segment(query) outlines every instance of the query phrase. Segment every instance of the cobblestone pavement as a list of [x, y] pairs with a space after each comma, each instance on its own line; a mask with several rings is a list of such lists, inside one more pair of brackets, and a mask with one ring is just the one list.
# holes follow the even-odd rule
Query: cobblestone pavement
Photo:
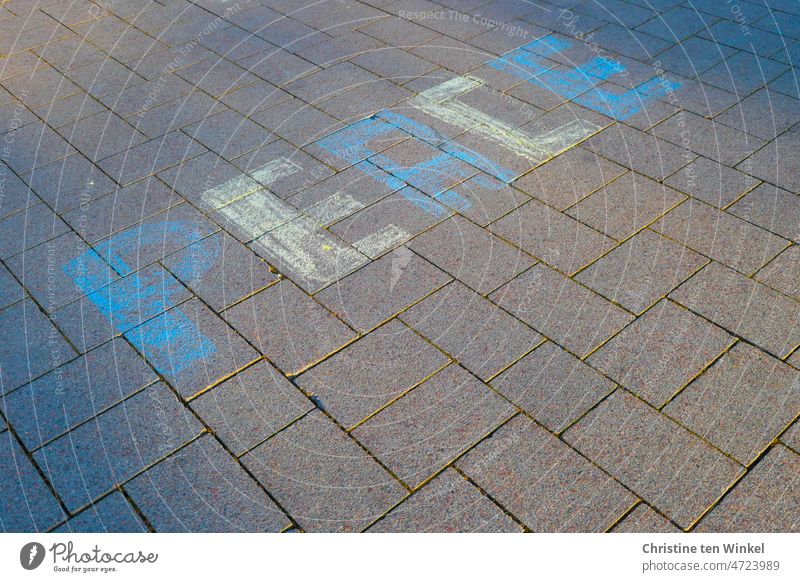
[[0, 3], [0, 524], [5, 531], [800, 531], [800, 93], [800, 4], [795, 0], [438, 0], [7, 0]]

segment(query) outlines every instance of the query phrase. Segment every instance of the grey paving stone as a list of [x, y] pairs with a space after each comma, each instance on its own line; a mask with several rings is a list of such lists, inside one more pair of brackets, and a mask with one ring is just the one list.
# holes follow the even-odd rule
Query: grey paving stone
[[70, 511], [76, 510], [117, 485], [126, 481], [153, 463], [199, 434], [202, 427], [163, 384], [155, 384], [51, 443], [33, 455]]
[[227, 160], [231, 160], [247, 153], [276, 139], [272, 134], [240, 114], [232, 110], [227, 110], [206, 118], [201, 121], [183, 128], [187, 134]]
[[194, 91], [186, 96], [148, 109], [134, 116], [130, 117], [127, 121], [147, 137], [152, 138], [164, 135], [224, 110], [225, 106], [219, 101], [200, 91]]
[[318, 406], [330, 414], [343, 426], [350, 428], [418, 384], [447, 364], [450, 359], [402, 324], [394, 319], [298, 377], [296, 385], [313, 397]]
[[763, 268], [755, 275], [756, 279], [775, 289], [800, 301], [800, 247], [793, 245], [784, 251]]
[[59, 133], [88, 158], [96, 161], [123, 151], [146, 141], [146, 137], [111, 111], [94, 115], [58, 129]]
[[371, 258], [377, 258], [422, 232], [426, 231], [452, 214], [452, 210], [440, 204], [415, 188], [407, 187], [380, 200], [333, 225], [329, 230], [352, 245], [362, 253]]
[[800, 413], [800, 373], [756, 348], [740, 342], [665, 407], [663, 411], [745, 465], [750, 465], [758, 456]]
[[400, 315], [401, 319], [413, 327], [479, 377], [487, 380], [525, 354], [542, 341], [542, 337], [530, 328], [459, 283], [453, 282]]
[[42, 123], [37, 122], [26, 125], [20, 128], [13, 133], [5, 136], [6, 145], [10, 143], [9, 148], [4, 148], [2, 155], [2, 161], [20, 175], [24, 174], [38, 167], [63, 158], [75, 152], [74, 148], [58, 134]]
[[222, 442], [238, 457], [290, 423], [314, 408], [313, 404], [294, 386], [267, 362], [262, 360], [193, 400], [191, 406]]
[[11, 274], [5, 266], [0, 265], [0, 310], [23, 299], [26, 295], [25, 291], [19, 283]]
[[296, 55], [316, 65], [326, 67], [336, 63], [382, 47], [383, 43], [356, 30], [340, 36], [294, 51]]
[[147, 527], [125, 498], [122, 493], [115, 491], [95, 504], [91, 506], [55, 529], [53, 533], [139, 533], [148, 531]]
[[[330, 168], [298, 148], [283, 140], [277, 140], [257, 149], [252, 152], [233, 161], [234, 165], [251, 176], [270, 191], [284, 199], [308, 187], [313, 185], [334, 174]], [[271, 169], [276, 160], [288, 160], [291, 167], [298, 171], [281, 176], [275, 174]]]
[[0, 324], [6, 329], [19, 329], [17, 334], [3, 334], [0, 338], [0, 369], [2, 376], [0, 383], [0, 392], [6, 393], [57, 367], [75, 355], [74, 351], [63, 338], [52, 324], [29, 298], [0, 310]]
[[718, 63], [722, 62], [736, 53], [732, 48], [698, 36], [691, 36], [663, 51], [657, 57], [661, 67], [673, 73], [692, 78], [702, 78], [702, 74]]
[[656, 136], [692, 152], [706, 156], [727, 166], [733, 166], [746, 158], [764, 145], [764, 141], [716, 121], [709, 120], [699, 115], [685, 112], [680, 112], [654, 127], [651, 131]]
[[551, 342], [547, 342], [539, 347], [492, 380], [492, 386], [547, 428], [555, 432], [560, 432], [615, 389], [615, 384], [573, 356]]
[[796, 531], [800, 517], [795, 501], [800, 493], [798, 489], [800, 470], [800, 456], [778, 444], [742, 480], [699, 524], [696, 531], [701, 532], [782, 532]]
[[730, 207], [730, 213], [790, 240], [800, 241], [800, 196], [766, 183], [761, 185]]
[[273, 45], [254, 35], [240, 28], [230, 26], [207, 35], [200, 39], [201, 44], [212, 50], [216, 53], [229, 60], [236, 61], [259, 52], [274, 48]]
[[321, 413], [311, 413], [243, 457], [243, 462], [304, 530], [337, 532], [361, 530], [391, 507], [404, 496], [406, 490], [349, 437]]
[[129, 63], [130, 68], [139, 75], [149, 80], [155, 79], [161, 75], [172, 73], [181, 68], [207, 59], [214, 56], [212, 52], [195, 41], [162, 49], [159, 47], [153, 48], [140, 55], [139, 59]]
[[129, 83], [121, 91], [108, 94], [100, 98], [101, 102], [110, 108], [120, 117], [127, 118], [137, 115], [141, 115], [151, 108], [184, 96], [190, 93], [194, 88], [191, 84], [173, 73], [167, 73], [157, 78], [147, 81], [140, 80], [137, 84]]
[[257, 77], [244, 68], [228, 60], [216, 58], [211, 58], [179, 69], [175, 73], [198, 88], [214, 97], [218, 97], [222, 94], [250, 84], [257, 81]]
[[532, 200], [491, 225], [490, 230], [538, 258], [565, 273], [571, 275], [612, 248], [615, 244], [611, 239], [568, 216], [559, 212], [536, 200]]
[[128, 185], [141, 179], [181, 163], [207, 151], [205, 147], [187, 136], [179, 132], [174, 132], [127, 149], [98, 163], [99, 167], [123, 186]]
[[65, 74], [74, 83], [96, 98], [100, 98], [107, 95], [120, 92], [144, 82], [145, 80], [129, 69], [113, 59], [104, 58], [84, 65], [69, 69]]
[[84, 202], [78, 207], [63, 214], [64, 220], [84, 239], [90, 243], [94, 243], [182, 202], [182, 198], [176, 194], [162, 182], [155, 178], [147, 178], [124, 187], [90, 202]]
[[1, 514], [0, 527], [4, 533], [44, 532], [66, 517], [60, 506], [10, 431], [0, 433], [0, 501]]
[[283, 50], [270, 49], [270, 50], [241, 59], [238, 63], [256, 76], [277, 86], [283, 85], [318, 69], [316, 65], [290, 52]]
[[2, 403], [3, 413], [12, 425], [23, 444], [30, 450], [38, 448], [44, 443], [85, 421], [157, 379], [156, 375], [124, 340], [116, 339], [54, 370], [34, 381], [6, 395]]
[[362, 163], [339, 172], [294, 195], [287, 200], [291, 205], [303, 211], [323, 225], [328, 225], [353, 214], [362, 208], [385, 197], [403, 186], [404, 182], [393, 178], [380, 169], [368, 163]]
[[478, 225], [483, 227], [528, 201], [529, 197], [516, 189], [483, 172], [479, 173], [455, 187], [435, 197], [436, 200], [452, 208]]
[[515, 412], [514, 407], [458, 365], [452, 364], [353, 430], [352, 435], [405, 482], [413, 488], [419, 485], [495, 429]]
[[786, 64], [745, 52], [739, 52], [703, 74], [702, 78], [706, 82], [727, 90], [738, 95], [749, 95], [783, 73], [787, 68]]
[[40, 198], [31, 190], [27, 184], [14, 174], [11, 171], [8, 167], [0, 163], [0, 185], [0, 194], [2, 194], [2, 205], [0, 205], [0, 218], [4, 218], [19, 211], [27, 208], [36, 203], [40, 202]]
[[44, 204], [39, 203], [0, 220], [0, 257], [5, 259], [59, 236], [68, 230], [67, 225]]
[[[269, 266], [255, 255], [251, 250], [223, 232], [218, 232], [187, 247], [164, 260], [164, 264], [167, 268], [215, 311], [220, 311], [277, 281], [279, 277], [270, 271]], [[216, 255], [212, 265], [207, 264], [210, 250]]]
[[[145, 321], [186, 300], [191, 294], [173, 277], [158, 265], [152, 265], [130, 275], [117, 279], [110, 284], [54, 311], [51, 316], [66, 336], [83, 353], [110, 340], [118, 334], [127, 332]], [[80, 270], [75, 274], [80, 275]]]
[[737, 166], [737, 169], [741, 170], [792, 192], [800, 192], [800, 179], [797, 174], [796, 169], [800, 160], [800, 132], [790, 131], [780, 136]]
[[240, 88], [234, 91], [226, 93], [220, 96], [220, 101], [229, 107], [243, 114], [248, 116], [293, 98], [290, 94], [265, 81], [260, 81]]
[[438, 37], [439, 33], [411, 21], [393, 16], [368, 25], [360, 29], [361, 32], [396, 47], [410, 47], [419, 45]]
[[412, 250], [480, 293], [487, 294], [528, 268], [535, 262], [531, 257], [461, 217], [453, 217], [415, 238], [408, 246]]
[[37, 117], [19, 101], [14, 100], [1, 106], [0, 107], [0, 132], [5, 133], [13, 132], [20, 127], [38, 121]]
[[[46, 312], [50, 313], [68, 303], [112, 281], [116, 276], [109, 266], [99, 260], [84, 261], [81, 266], [83, 275], [88, 279], [80, 287], [62, 267], [88, 250], [88, 246], [72, 232], [68, 232], [47, 242], [27, 250], [5, 261], [9, 268], [38, 302]], [[95, 254], [91, 259], [97, 259]]]
[[725, 490], [730, 484], [744, 472], [743, 468], [683, 428], [624, 391], [617, 391], [565, 433], [564, 439], [684, 529], [689, 527]]
[[285, 90], [307, 103], [313, 105], [358, 86], [364, 84], [373, 84], [379, 77], [349, 62], [345, 61], [324, 69], [316, 71], [286, 85]]
[[[406, 50], [392, 47], [384, 47], [359, 55], [351, 60], [352, 62], [375, 74], [399, 84], [426, 74], [436, 69], [437, 65], [410, 53]], [[362, 32], [366, 29], [360, 29]]]
[[515, 186], [530, 195], [562, 211], [576, 203], [588, 195], [625, 172], [624, 168], [578, 147], [573, 148], [515, 181]]
[[99, 102], [84, 92], [79, 92], [38, 107], [32, 110], [51, 127], [56, 129], [75, 122], [100, 112], [107, 111], [107, 108]]
[[461, 532], [503, 533], [519, 532], [523, 529], [486, 496], [453, 469], [449, 468], [367, 530], [371, 533], [398, 533], [405, 532], [450, 533]]
[[458, 462], [457, 466], [534, 532], [602, 532], [609, 528], [636, 500], [635, 496], [563, 443], [522, 415], [513, 419]]
[[704, 14], [690, 7], [676, 6], [637, 26], [637, 29], [671, 42], [683, 39], [704, 29], [719, 19], [713, 16]]
[[678, 192], [634, 172], [630, 172], [598, 190], [567, 211], [568, 214], [617, 240], [624, 240], [671, 209], [686, 198]]
[[75, 153], [64, 158], [42, 166], [22, 176], [32, 189], [57, 212], [61, 213], [78, 207], [115, 190], [118, 186], [95, 165], [82, 155]]
[[295, 98], [283, 101], [252, 116], [253, 120], [289, 142], [298, 146], [303, 146], [323, 137], [332, 132], [344, 127], [342, 123], [330, 115], [310, 105], [299, 99]]
[[315, 298], [359, 332], [366, 333], [449, 282], [451, 277], [403, 246], [367, 265], [317, 294]]
[[249, 340], [285, 373], [295, 375], [351, 341], [356, 335], [351, 329], [309, 297], [298, 287], [288, 280], [269, 287], [226, 311], [225, 319]]
[[660, 407], [697, 375], [732, 343], [733, 338], [723, 330], [667, 300], [663, 300], [589, 357], [588, 363], [612, 378], [656, 407]]
[[[199, 300], [193, 299], [147, 321], [140, 326], [127, 332], [126, 336], [131, 342], [156, 368], [165, 379], [184, 397], [188, 398], [230, 375], [258, 358], [259, 354], [234, 330]], [[184, 359], [184, 352], [194, 349], [203, 354], [202, 358]], [[181, 322], [181, 331], [175, 332], [176, 318]], [[160, 339], [156, 342], [152, 341], [154, 337]], [[165, 342], [159, 338], [169, 338]]]
[[764, 88], [743, 99], [715, 119], [721, 123], [766, 140], [774, 139], [788, 129], [800, 121], [800, 100]]
[[584, 357], [604, 341], [615, 334], [632, 320], [633, 316], [586, 288], [539, 263], [492, 294], [490, 299], [546, 336], [580, 357]]
[[613, 533], [681, 533], [681, 530], [665, 518], [643, 503], [641, 503], [613, 529]]
[[54, 68], [46, 65], [37, 67], [11, 79], [4, 80], [3, 85], [8, 91], [30, 108], [34, 108], [68, 96], [79, 91], [81, 89]]
[[692, 160], [693, 156], [688, 158], [682, 148], [658, 138], [624, 125], [619, 124], [606, 129], [596, 136], [590, 138], [584, 147], [593, 152], [651, 178], [660, 181]]
[[737, 102], [737, 97], [733, 94], [722, 89], [697, 81], [681, 78], [667, 73], [666, 78], [671, 81], [680, 83], [680, 87], [673, 94], [676, 99], [676, 105], [685, 110], [709, 118], [718, 114]]
[[207, 210], [211, 210], [222, 206], [258, 189], [258, 183], [240, 170], [213, 152], [207, 152], [157, 174], [159, 178], [178, 193], [188, 200]]
[[779, 357], [787, 356], [800, 342], [800, 335], [797, 331], [798, 303], [757, 282], [716, 263], [713, 262], [672, 293], [670, 297], [731, 332], [740, 336]]
[[800, 425], [796, 421], [793, 426], [788, 429], [780, 438], [782, 442], [788, 446], [793, 448], [797, 452], [800, 448]]
[[640, 314], [683, 282], [707, 263], [709, 259], [646, 229], [637, 234], [577, 275], [575, 279], [632, 312]]
[[689, 200], [667, 214], [652, 226], [653, 230], [679, 243], [746, 274], [752, 274], [769, 261], [788, 245], [788, 241], [728, 213], [720, 211], [702, 202], [695, 200]]
[[718, 208], [722, 208], [732, 203], [759, 183], [757, 179], [707, 158], [699, 157], [668, 178], [665, 183], [670, 186]]
[[286, 516], [233, 458], [210, 436], [203, 436], [126, 484], [125, 489], [157, 532], [278, 532], [291, 523]]

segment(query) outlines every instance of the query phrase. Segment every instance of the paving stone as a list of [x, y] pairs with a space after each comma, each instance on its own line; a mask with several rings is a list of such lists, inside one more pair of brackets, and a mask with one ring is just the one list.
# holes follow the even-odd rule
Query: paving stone
[[84, 202], [81, 206], [63, 214], [64, 219], [82, 238], [90, 243], [94, 243], [136, 224], [183, 201], [181, 197], [177, 195], [162, 182], [155, 178], [148, 178], [129, 185], [90, 202]]
[[534, 532], [602, 532], [609, 528], [636, 500], [635, 496], [556, 438], [524, 416], [517, 416], [456, 463], [459, 468]]
[[611, 239], [570, 217], [555, 210], [536, 200], [532, 200], [491, 225], [491, 231], [565, 273], [572, 274], [612, 248], [615, 244]]
[[277, 86], [283, 85], [318, 69], [316, 65], [290, 52], [283, 50], [270, 49], [270, 50], [241, 59], [238, 63], [251, 73]]
[[58, 134], [42, 123], [31, 123], [20, 128], [12, 134], [5, 136], [6, 146], [10, 139], [12, 147], [4, 148], [2, 155], [3, 163], [14, 170], [20, 176], [38, 167], [63, 158], [75, 152], [74, 148]]
[[207, 151], [205, 147], [191, 138], [179, 132], [173, 132], [159, 138], [154, 139], [133, 147], [101, 161], [97, 165], [124, 187], [143, 178], [177, 165]]
[[15, 100], [0, 106], [0, 131], [4, 133], [9, 133], [14, 131], [20, 127], [38, 121], [37, 117], [19, 101]]
[[65, 233], [68, 229], [67, 225], [46, 206], [40, 203], [0, 220], [0, 258], [8, 258]]
[[757, 179], [707, 158], [699, 157], [692, 162], [668, 178], [664, 183], [670, 186], [718, 208], [722, 208], [732, 203], [759, 183]]
[[[62, 267], [70, 261], [86, 252], [89, 247], [73, 232], [68, 232], [47, 242], [27, 250], [6, 261], [8, 267], [17, 277], [27, 290], [39, 303], [45, 311], [49, 313], [70, 302], [83, 296], [112, 281], [116, 276], [109, 266], [99, 260], [90, 260], [83, 263], [83, 275], [91, 282], [78, 286], [71, 276]], [[100, 259], [94, 254], [91, 259]]]
[[400, 315], [401, 319], [448, 353], [480, 378], [487, 380], [525, 354], [544, 339], [536, 332], [459, 283], [453, 282]]
[[670, 297], [731, 332], [741, 336], [780, 358], [787, 355], [800, 343], [800, 334], [795, 331], [799, 308], [796, 302], [759, 283], [716, 263], [713, 262], [672, 293]]
[[[399, 84], [426, 74], [436, 69], [436, 65], [411, 53], [404, 49], [388, 47], [384, 47], [375, 51], [364, 53], [352, 59], [352, 62], [375, 74]], [[363, 28], [359, 30], [364, 32]]]
[[85, 157], [77, 153], [39, 167], [22, 177], [40, 197], [59, 213], [73, 209], [115, 190], [118, 186], [96, 166]]
[[144, 79], [126, 67], [111, 58], [105, 58], [78, 67], [72, 68], [66, 72], [66, 76], [77, 85], [96, 98], [123, 91], [128, 88], [143, 83]]
[[341, 171], [294, 195], [287, 200], [291, 205], [303, 211], [323, 225], [328, 225], [342, 219], [383, 198], [404, 186], [404, 182], [391, 176], [368, 162], [363, 162]]
[[786, 64], [745, 52], [739, 52], [706, 72], [702, 76], [704, 81], [739, 95], [749, 95], [777, 77], [787, 69]]
[[278, 532], [291, 523], [286, 516], [233, 458], [211, 436], [203, 436], [126, 484], [125, 489], [157, 532]]
[[800, 145], [800, 132], [789, 131], [768, 144], [749, 158], [743, 161], [737, 168], [789, 191], [794, 192], [800, 191], [800, 179], [795, 171], [800, 160], [800, 155], [798, 145]]
[[396, 533], [407, 532], [448, 533], [461, 532], [504, 533], [519, 532], [523, 529], [510, 518], [494, 503], [453, 469], [449, 468], [367, 530], [371, 533]]
[[190, 201], [205, 209], [211, 210], [222, 206], [258, 189], [258, 183], [250, 177], [244, 175], [242, 171], [212, 152], [207, 152], [198, 156], [185, 161], [179, 165], [159, 173], [158, 177], [178, 193]]
[[207, 60], [195, 63], [177, 70], [175, 74], [188, 81], [197, 88], [201, 89], [213, 97], [218, 97], [222, 94], [258, 81], [257, 77], [242, 67], [228, 60], [216, 58], [211, 58]]
[[76, 122], [82, 119], [107, 110], [105, 106], [84, 92], [78, 92], [68, 96], [57, 100], [51, 103], [40, 106], [32, 110], [51, 127], [57, 129]]
[[734, 166], [749, 156], [764, 145], [764, 141], [758, 138], [718, 122], [709, 120], [699, 115], [685, 112], [680, 112], [654, 127], [651, 132], [658, 137], [692, 152], [706, 156], [727, 166]]
[[699, 524], [696, 531], [701, 532], [779, 532], [796, 531], [800, 517], [795, 501], [800, 493], [798, 489], [800, 469], [800, 456], [778, 444], [742, 480]]
[[675, 394], [729, 346], [733, 338], [722, 330], [684, 309], [668, 301], [663, 300], [602, 347], [588, 359], [589, 363], [656, 407], [660, 407]]
[[492, 386], [547, 428], [559, 433], [615, 389], [615, 384], [573, 356], [551, 342], [546, 342], [497, 377], [492, 380]]
[[440, 204], [415, 188], [407, 187], [390, 195], [344, 219], [329, 228], [333, 233], [351, 244], [362, 253], [371, 258], [376, 258], [432, 227], [452, 214], [452, 210]]
[[14, 174], [11, 171], [8, 167], [0, 163], [0, 192], [2, 195], [2, 205], [0, 205], [0, 218], [4, 218], [19, 211], [27, 208], [40, 201], [36, 194], [29, 188], [27, 184]]
[[800, 100], [764, 88], [745, 98], [716, 118], [719, 122], [763, 139], [770, 140], [781, 134], [800, 120]]
[[800, 373], [788, 366], [753, 347], [740, 342], [664, 408], [664, 412], [745, 465], [750, 465], [758, 456], [792, 421], [800, 412]]
[[796, 421], [793, 426], [786, 431], [780, 438], [783, 443], [788, 446], [793, 448], [797, 452], [800, 448], [800, 425]]
[[296, 55], [316, 65], [326, 67], [336, 63], [382, 47], [383, 43], [356, 30], [322, 42], [294, 51]]
[[5, 266], [0, 265], [0, 310], [23, 299], [26, 295], [25, 291], [19, 283], [11, 274]]
[[726, 46], [698, 36], [692, 36], [660, 53], [657, 58], [662, 68], [673, 73], [692, 78], [698, 77], [718, 63], [722, 62], [736, 53], [732, 47]]
[[273, 106], [279, 103], [290, 100], [292, 96], [284, 90], [278, 88], [270, 83], [263, 81], [260, 81], [240, 88], [234, 91], [226, 93], [220, 96], [220, 101], [229, 107], [247, 116], [250, 116], [262, 110]]
[[54, 68], [47, 64], [25, 72], [30, 74], [19, 75], [11, 79], [4, 80], [3, 85], [8, 91], [30, 108], [34, 108], [68, 96], [79, 91], [79, 87]]
[[461, 183], [454, 188], [435, 197], [436, 200], [452, 208], [480, 226], [484, 227], [494, 221], [528, 201], [529, 197], [516, 189], [483, 172], [480, 172], [471, 178]]
[[0, 485], [2, 516], [0, 527], [4, 533], [44, 532], [66, 517], [58, 502], [50, 491], [25, 453], [9, 431], [0, 434]]
[[33, 455], [70, 511], [80, 508], [107, 491], [129, 479], [166, 454], [174, 450], [198, 434], [202, 427], [163, 384], [156, 384], [143, 391], [47, 445]]
[[[675, 100], [675, 105], [683, 109], [707, 118], [713, 117], [737, 102], [737, 97], [731, 93], [708, 84], [692, 80], [681, 78], [675, 75], [663, 75], [670, 81], [674, 83], [680, 83], [678, 90], [666, 96], [668, 101], [671, 94]], [[659, 98], [663, 99], [660, 93]]]
[[201, 44], [212, 50], [216, 53], [229, 60], [236, 61], [256, 53], [273, 48], [273, 45], [254, 35], [237, 27], [228, 27], [223, 29], [213, 32], [200, 39]]
[[191, 406], [222, 442], [237, 456], [241, 455], [298, 418], [314, 408], [313, 404], [293, 385], [267, 362], [262, 360], [225, 381], [220, 385], [192, 400]]
[[611, 530], [615, 533], [681, 533], [681, 530], [665, 518], [643, 503], [640, 503], [637, 507], [616, 526]]
[[3, 413], [7, 417], [26, 448], [33, 450], [50, 440], [85, 421], [157, 379], [156, 375], [124, 340], [117, 339], [79, 357], [5, 396], [2, 405]]
[[633, 172], [629, 172], [589, 196], [566, 212], [573, 217], [618, 240], [624, 240], [671, 209], [685, 199], [679, 192]]
[[581, 148], [573, 148], [515, 181], [515, 186], [530, 195], [562, 211], [569, 207], [625, 172], [624, 168], [589, 152]]
[[155, 79], [161, 75], [173, 73], [179, 69], [213, 57], [213, 53], [195, 41], [162, 49], [158, 48], [153, 48], [140, 55], [139, 59], [129, 63], [130, 68], [139, 75], [149, 80]]
[[187, 134], [227, 160], [231, 160], [274, 140], [274, 136], [247, 118], [232, 110], [227, 110], [212, 116], [208, 117], [197, 123], [183, 128]]
[[307, 103], [313, 105], [358, 86], [364, 84], [370, 84], [378, 80], [377, 76], [349, 62], [345, 61], [324, 69], [314, 72], [286, 85], [284, 89]]
[[800, 247], [793, 245], [784, 251], [769, 263], [756, 274], [756, 279], [777, 290], [799, 301], [800, 301]]
[[679, 285], [706, 264], [708, 259], [649, 230], [645, 229], [632, 237], [583, 271], [575, 277], [578, 281], [635, 314], [640, 314]]
[[[189, 246], [164, 260], [164, 264], [167, 268], [215, 311], [220, 311], [273, 283], [280, 278], [271, 272], [268, 265], [260, 259], [248, 248], [225, 233], [219, 232]], [[209, 249], [213, 249], [216, 257], [212, 266], [206, 265]]]
[[717, 17], [706, 15], [689, 7], [677, 6], [657, 15], [659, 16], [638, 25], [637, 29], [670, 42], [684, 39], [704, 29], [719, 19]]
[[762, 56], [768, 56], [786, 45], [784, 39], [777, 35], [758, 29], [749, 29], [749, 34], [743, 34], [739, 23], [729, 20], [721, 20], [699, 34], [704, 37], [713, 39], [717, 43], [723, 44]]
[[69, 125], [59, 128], [58, 132], [82, 153], [91, 160], [99, 160], [123, 151], [146, 141], [146, 137], [112, 112], [105, 112], [88, 117]]
[[689, 527], [725, 490], [730, 484], [744, 472], [743, 468], [683, 428], [624, 391], [617, 391], [565, 433], [565, 440], [684, 529]]
[[531, 266], [535, 261], [525, 254], [461, 217], [453, 217], [414, 239], [408, 246], [414, 251], [477, 291], [482, 294], [489, 293]]
[[687, 158], [684, 151], [679, 147], [658, 138], [624, 125], [619, 124], [606, 129], [596, 136], [589, 139], [584, 146], [590, 151], [600, 155], [655, 180], [660, 181], [692, 160], [693, 156]]
[[398, 47], [410, 47], [419, 45], [438, 37], [438, 33], [421, 25], [402, 18], [394, 17], [390, 17], [360, 28], [361, 32], [391, 45]]
[[283, 281], [269, 287], [226, 311], [225, 318], [232, 326], [249, 340], [285, 373], [295, 375], [350, 342], [356, 335], [352, 330], [304, 293], [290, 281]]
[[148, 531], [147, 527], [125, 498], [122, 493], [115, 491], [95, 504], [86, 509], [54, 530], [55, 533], [140, 533]]
[[119, 116], [125, 118], [143, 114], [148, 110], [156, 106], [187, 95], [194, 89], [192, 85], [173, 73], [168, 73], [149, 81], [140, 80], [137, 84], [130, 83], [120, 91], [108, 94], [100, 98], [100, 101], [110, 108]]
[[225, 109], [225, 105], [200, 91], [193, 91], [189, 95], [148, 109], [127, 119], [139, 131], [150, 138], [155, 138], [201, 120]]
[[634, 318], [629, 314], [593, 292], [543, 265], [536, 265], [493, 293], [490, 299], [540, 332], [580, 357], [584, 357], [604, 341], [615, 334]]
[[694, 200], [689, 200], [667, 214], [652, 226], [653, 230], [675, 241], [724, 264], [747, 274], [752, 274], [775, 256], [788, 245], [788, 241], [728, 213], [720, 211], [704, 203]]
[[404, 247], [400, 247], [339, 281], [316, 295], [317, 299], [357, 331], [364, 333], [379, 325], [449, 282], [451, 277]]
[[406, 491], [356, 443], [321, 413], [311, 413], [243, 457], [245, 465], [299, 524], [305, 531], [359, 531], [385, 512], [404, 496]]
[[491, 432], [515, 412], [514, 407], [459, 366], [453, 363], [352, 431], [353, 436], [405, 482], [415, 488]]
[[762, 184], [729, 208], [730, 213], [790, 240], [800, 241], [800, 197], [770, 184]]

